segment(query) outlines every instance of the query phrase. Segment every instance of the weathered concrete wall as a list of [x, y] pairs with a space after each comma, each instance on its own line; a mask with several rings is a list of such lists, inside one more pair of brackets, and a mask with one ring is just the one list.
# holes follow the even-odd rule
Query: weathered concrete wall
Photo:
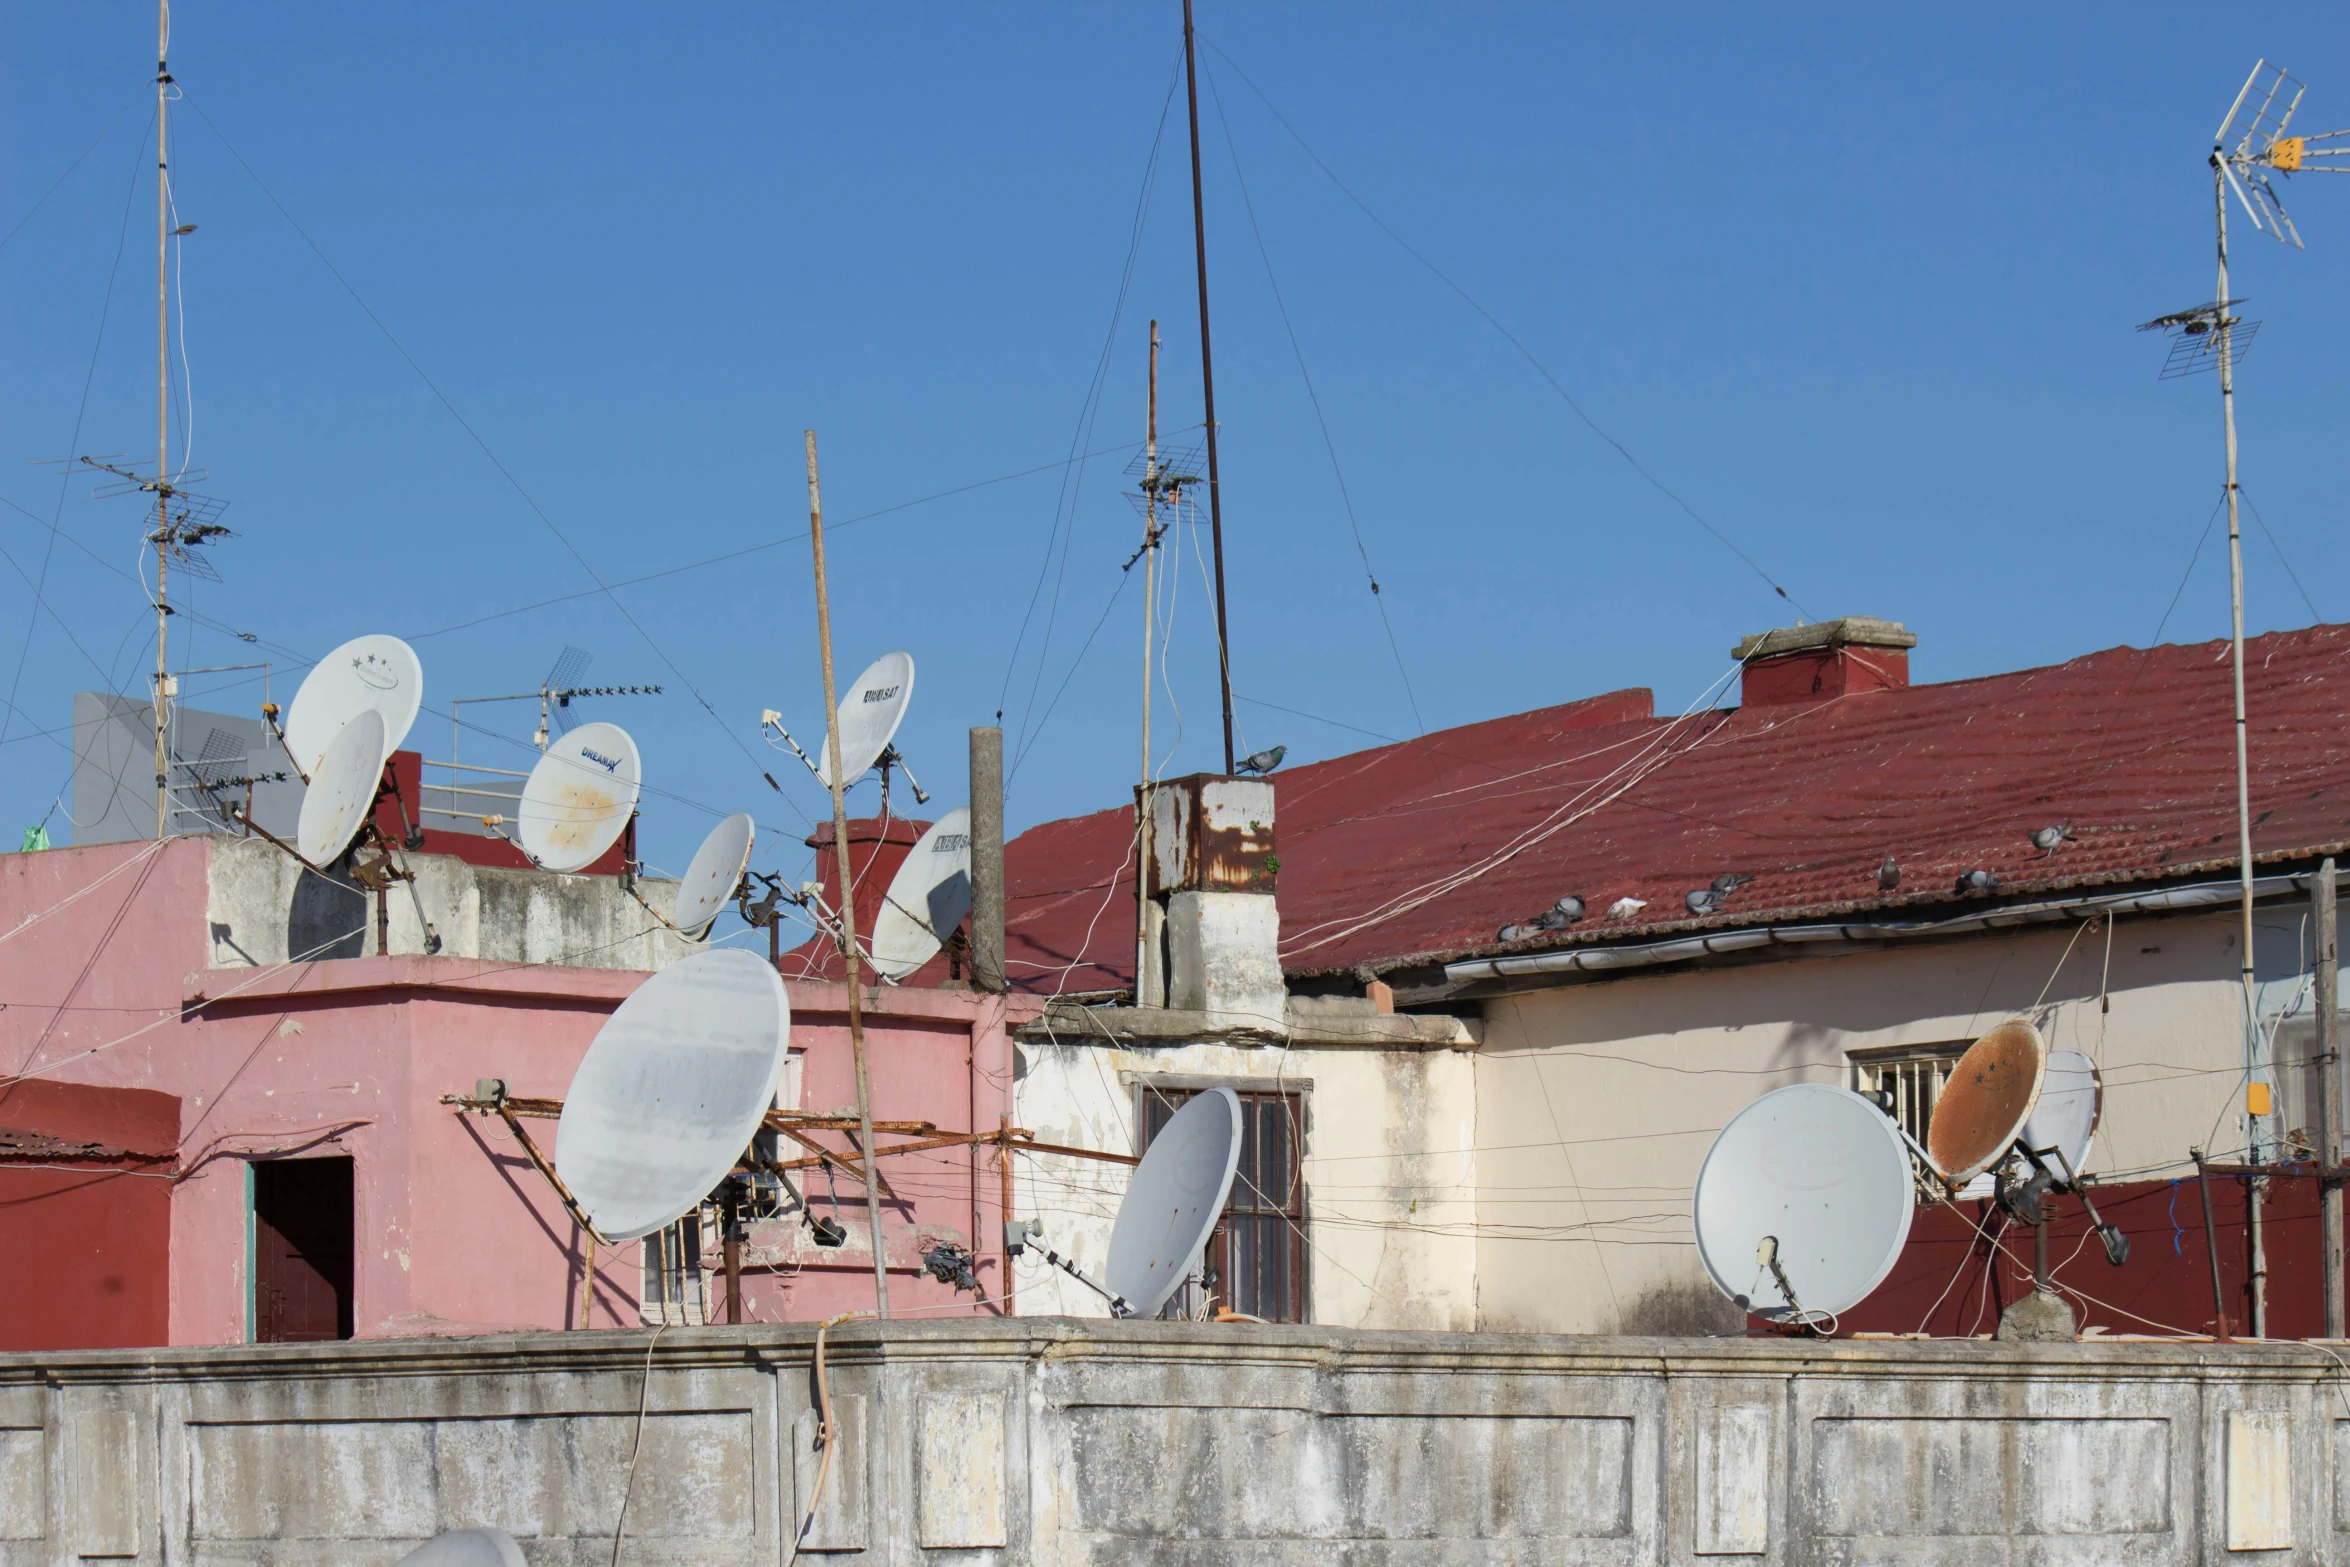
[[[1034, 1027], [1023, 1036], [1016, 1116], [1044, 1141], [1115, 1151], [1135, 1150], [1138, 1089], [1148, 1083], [1296, 1092], [1305, 1096], [1308, 1304], [1313, 1322], [1343, 1327], [1466, 1329], [1476, 1326], [1476, 1057], [1469, 1049], [1435, 1045], [1412, 1049], [1037, 1037]], [[1128, 1174], [1123, 1166], [1040, 1155], [1019, 1161], [1017, 1214], [1043, 1219], [1049, 1245], [1092, 1266], [1101, 1263]], [[1087, 1316], [1107, 1313], [1098, 1296], [1041, 1266], [1019, 1273], [1019, 1311]]]
[[[1736, 1322], [1704, 1278], [1688, 1235], [1694, 1178], [1715, 1131], [1754, 1097], [1791, 1082], [1848, 1082], [1849, 1052], [1970, 1040], [2002, 1017], [2030, 1013], [2053, 1047], [2087, 1052], [2104, 1074], [2104, 1111], [2087, 1170], [2177, 1173], [2191, 1145], [2234, 1150], [2246, 1143], [2234, 914], [2217, 914], [2124, 921], [2112, 930], [2047, 928], [1905, 949], [1577, 984], [1490, 1002], [1478, 1069], [1480, 1325], [1507, 1330], [1591, 1332], [1704, 1331]], [[2259, 954], [2265, 1016], [2309, 1003], [2299, 973], [2298, 909], [2262, 909]]]
[[[807, 1551], [834, 1562], [1104, 1564], [1680, 1563], [1721, 1556], [1767, 1564], [2187, 1564], [2245, 1560], [2350, 1562], [2350, 1423], [2337, 1362], [2309, 1347], [2123, 1343], [2029, 1349], [1980, 1343], [1782, 1343], [1380, 1333], [1031, 1319], [1009, 1323], [850, 1325], [831, 1336], [829, 1388], [838, 1441]], [[0, 1563], [384, 1565], [439, 1530], [493, 1524], [519, 1537], [533, 1563], [605, 1564], [626, 1494], [626, 1562], [780, 1565], [817, 1485], [811, 1329], [669, 1330], [648, 1350], [646, 1333], [550, 1334], [461, 1342], [0, 1357]]]
[[[570, 875], [476, 866], [446, 855], [414, 854], [404, 857], [417, 876], [417, 893], [442, 940], [441, 956], [505, 962], [654, 971], [698, 948], [661, 925], [645, 905], [665, 916], [674, 910], [675, 881], [639, 877], [642, 905], [609, 876]], [[373, 896], [317, 877], [263, 839], [209, 838], [208, 923], [213, 967], [264, 966], [303, 957], [343, 958], [378, 955]], [[407, 891], [396, 887], [389, 892], [390, 955], [423, 954], [425, 935]]]

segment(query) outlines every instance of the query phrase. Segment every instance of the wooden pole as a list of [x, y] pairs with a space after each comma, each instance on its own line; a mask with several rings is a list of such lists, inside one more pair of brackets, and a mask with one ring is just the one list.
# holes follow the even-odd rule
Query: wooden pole
[[1183, 0], [1185, 61], [1188, 103], [1204, 406], [1221, 689], [1225, 773], [1233, 772], [1235, 755], [1218, 460], [1218, 430], [1214, 402], [1207, 262], [1206, 257], [1192, 0]]
[[2320, 1188], [2326, 1337], [2337, 1340], [2350, 1335], [2345, 1308], [2343, 1191], [2337, 1175], [2342, 1161], [2342, 1121], [2338, 976], [2339, 955], [2335, 858], [2328, 856], [2321, 863], [2311, 891], [2315, 944], [2315, 984], [2319, 1154], [2323, 1177]]
[[167, 742], [169, 682], [166, 653], [168, 608], [167, 577], [171, 490], [168, 445], [168, 168], [166, 126], [170, 77], [166, 63], [169, 35], [169, 0], [158, 0], [158, 65], [156, 83], [158, 291], [158, 464], [156, 476], [156, 662], [153, 706], [157, 839], [165, 838], [168, 828], [168, 761]]
[[835, 833], [836, 864], [840, 867], [840, 920], [863, 1164], [878, 1314], [884, 1321], [890, 1317], [885, 1248], [874, 1149], [866, 1042], [862, 1023], [861, 976], [847, 818], [832, 647], [822, 525], [816, 433], [805, 431], [805, 452], [818, 623], [829, 749], [830, 787]]

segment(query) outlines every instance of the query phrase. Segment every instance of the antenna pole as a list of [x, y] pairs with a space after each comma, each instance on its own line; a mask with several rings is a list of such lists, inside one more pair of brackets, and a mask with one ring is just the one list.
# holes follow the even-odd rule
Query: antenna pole
[[1183, 0], [1185, 56], [1200, 324], [1200, 338], [1212, 544], [1213, 550], [1224, 747], [1224, 772], [1233, 772], [1235, 756], [1218, 460], [1218, 434], [1214, 403], [1208, 281], [1196, 82], [1196, 58], [1191, 0]]
[[167, 836], [169, 806], [167, 738], [169, 680], [167, 666], [167, 561], [171, 534], [168, 441], [168, 204], [167, 111], [170, 76], [166, 65], [169, 36], [169, 0], [158, 0], [158, 63], [156, 80], [158, 292], [158, 465], [156, 477], [156, 665], [154, 681], [155, 764], [157, 839]]
[[866, 1042], [862, 1023], [861, 978], [842, 764], [822, 528], [816, 434], [808, 429], [804, 437], [819, 634], [831, 772], [829, 783], [835, 831], [836, 863], [840, 866], [842, 900], [838, 913], [847, 987], [847, 1004], [854, 1062], [859, 1126], [878, 1313], [886, 1321], [890, 1316], [885, 1253], [872, 1122]]
[[2335, 858], [2322, 859], [2311, 888], [2315, 953], [2316, 1050], [2318, 1058], [2321, 1245], [2324, 1268], [2323, 1296], [2327, 1337], [2337, 1339], [2350, 1335], [2350, 1313], [2346, 1313], [2344, 1287], [2343, 1192], [2339, 1174], [2342, 1156], [2342, 1120], [2338, 975], [2339, 955]]
[[1147, 869], [1151, 856], [1149, 787], [1152, 775], [1151, 720], [1153, 638], [1155, 617], [1158, 471], [1156, 459], [1157, 383], [1160, 342], [1157, 319], [1150, 321], [1144, 490], [1146, 531], [1142, 549], [1146, 583], [1142, 668], [1141, 738], [1141, 786], [1137, 793], [1136, 932], [1135, 1005], [1147, 1005], [1146, 980], [1149, 939]]
[[[2232, 318], [2227, 307], [2229, 282], [2225, 169], [2222, 152], [2215, 148], [2211, 161], [2214, 174], [2219, 307], [2219, 370], [2225, 440], [2225, 497], [2229, 526], [2232, 664], [2240, 885], [2240, 981], [2244, 1054], [2248, 1079], [2260, 1069], [2255, 981], [2252, 854], [2249, 799], [2248, 738], [2244, 666], [2244, 582], [2239, 515], [2238, 454], [2232, 366]], [[2261, 1181], [2251, 1187], [2252, 1296], [2250, 1329], [2255, 1338], [2265, 1334], [2265, 1260], [2258, 1218]], [[2252, 1117], [2249, 1157], [2256, 1164], [2266, 1156], [2258, 1117]]]

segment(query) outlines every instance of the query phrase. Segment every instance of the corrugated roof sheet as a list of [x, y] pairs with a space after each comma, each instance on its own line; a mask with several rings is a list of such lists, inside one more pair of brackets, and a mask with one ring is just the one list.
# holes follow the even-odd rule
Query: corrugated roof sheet
[[[1793, 919], [1958, 902], [1957, 878], [1976, 868], [1998, 876], [1998, 897], [2161, 878], [2235, 864], [2234, 761], [2228, 644], [2223, 642], [2100, 651], [2053, 667], [1828, 700], [1655, 717], [1647, 691], [1623, 692], [1472, 725], [1284, 771], [1277, 776], [1283, 963], [1294, 974], [1414, 964]], [[2247, 680], [2256, 859], [2334, 847], [2350, 837], [2350, 625], [2264, 635], [2247, 645]], [[1016, 987], [1055, 993], [1130, 989], [1134, 961], [1130, 806], [1035, 827], [1007, 846], [1008, 962]], [[1587, 916], [1574, 927], [1506, 944], [1496, 934], [1570, 894], [1586, 899]], [[1695, 919], [1684, 896], [1729, 872], [1752, 877]], [[2028, 834], [2068, 823], [2074, 840], [2043, 853]], [[1606, 920], [1608, 906], [1625, 897], [1646, 901], [1631, 919]], [[1897, 890], [1880, 891], [1879, 868], [1890, 857], [1902, 870]]]

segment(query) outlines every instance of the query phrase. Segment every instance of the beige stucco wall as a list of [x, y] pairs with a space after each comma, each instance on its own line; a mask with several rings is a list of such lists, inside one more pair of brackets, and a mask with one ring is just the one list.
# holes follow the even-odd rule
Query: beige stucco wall
[[[1024, 1072], [1017, 1089], [1020, 1122], [1044, 1141], [1123, 1151], [1137, 1146], [1133, 1121], [1137, 1078], [1172, 1076], [1301, 1091], [1306, 1094], [1309, 1298], [1313, 1322], [1326, 1326], [1460, 1331], [1476, 1327], [1475, 1187], [1478, 1174], [1475, 1054], [1447, 1048], [1396, 1050], [1199, 1043], [1143, 1048], [1080, 1041], [1023, 1043]], [[1048, 1244], [1094, 1271], [1105, 1258], [1112, 1219], [1126, 1183], [1125, 1167], [1031, 1156], [1020, 1161], [1015, 1211], [1044, 1220]], [[1099, 1297], [1031, 1259], [1019, 1274], [1019, 1314], [1107, 1315]]]
[[[1715, 1131], [1755, 1096], [1793, 1081], [1848, 1082], [1847, 1051], [1969, 1040], [2008, 1015], [2034, 1015], [2054, 1048], [2078, 1048], [2100, 1064], [2107, 1099], [2089, 1168], [2107, 1174], [2182, 1163], [2191, 1144], [2225, 1152], [2245, 1144], [2233, 912], [2120, 922], [2111, 929], [2109, 981], [2107, 927], [2051, 927], [1927, 946], [1571, 985], [1488, 1003], [1477, 1081], [1480, 1326], [1488, 1329], [1605, 1332], [1688, 1329], [1727, 1311], [1705, 1280], [1690, 1239], [1688, 1209], [1697, 1171]], [[2261, 950], [2268, 1008], [2285, 1006], [2295, 988], [2291, 952], [2270, 950], [2295, 941], [2298, 911], [2262, 912]]]

